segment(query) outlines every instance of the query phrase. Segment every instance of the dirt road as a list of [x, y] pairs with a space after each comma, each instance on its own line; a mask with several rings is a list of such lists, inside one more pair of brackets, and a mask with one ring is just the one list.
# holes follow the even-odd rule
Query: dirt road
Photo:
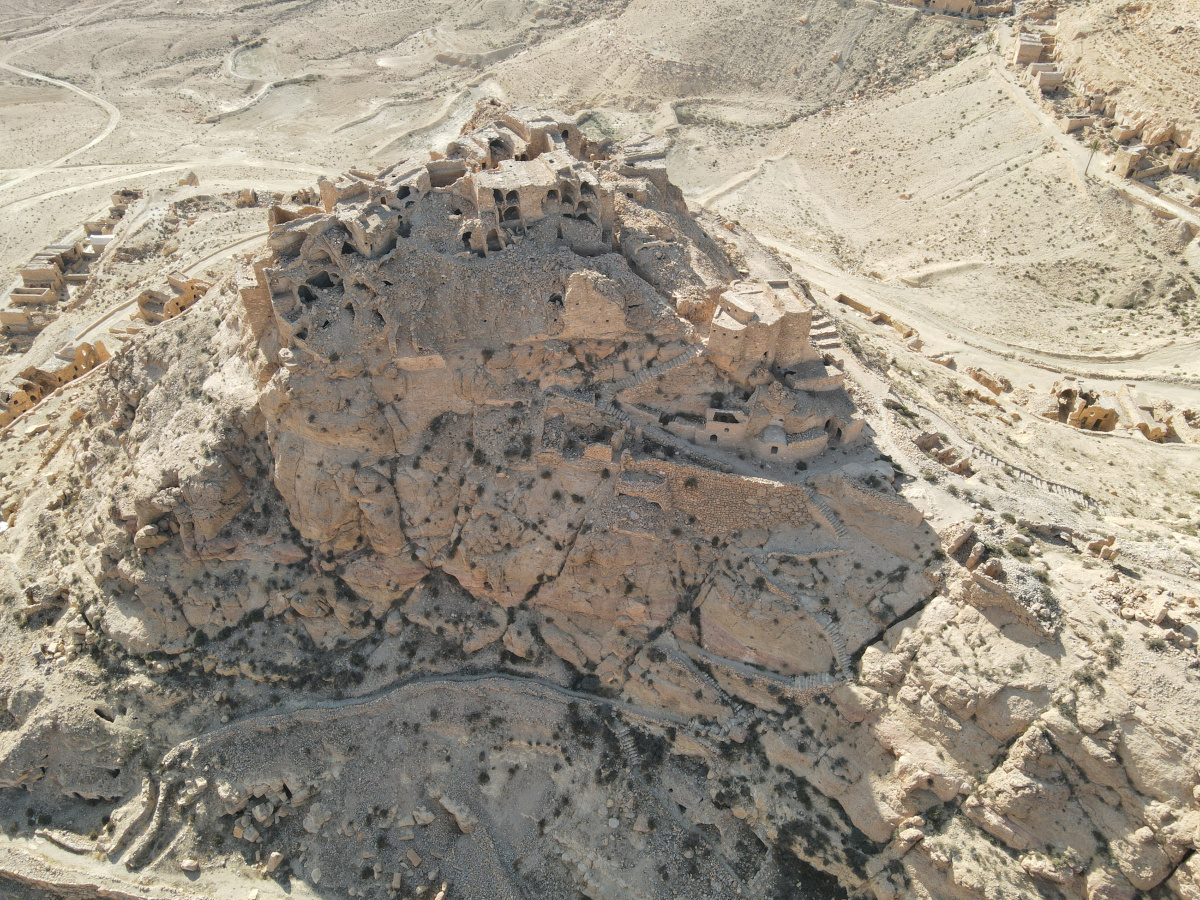
[[10, 61], [16, 55], [26, 52], [51, 41], [60, 38], [96, 15], [118, 4], [121, 0], [114, 1], [89, 12], [77, 21], [9, 54], [0, 63], [0, 68], [22, 77], [49, 83], [68, 90], [101, 107], [108, 116], [108, 121], [102, 130], [85, 144], [46, 164], [32, 168], [0, 185], [0, 191], [37, 177], [63, 165], [71, 159], [95, 147], [111, 135], [121, 120], [120, 110], [108, 101], [68, 82], [12, 65]]

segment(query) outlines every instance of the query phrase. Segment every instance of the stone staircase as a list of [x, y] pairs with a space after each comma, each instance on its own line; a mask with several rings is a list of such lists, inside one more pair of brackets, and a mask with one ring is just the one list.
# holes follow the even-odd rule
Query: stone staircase
[[642, 384], [651, 379], [659, 377], [674, 368], [690, 361], [702, 354], [705, 348], [700, 344], [692, 344], [679, 355], [664, 363], [643, 369], [631, 375], [605, 385], [600, 388], [603, 398], [608, 399], [625, 390]]
[[697, 670], [695, 673], [697, 679], [704, 684], [712, 689], [718, 697], [725, 699], [729, 699], [725, 692], [711, 676], [701, 670]]
[[736, 714], [742, 707], [735, 699], [729, 696], [713, 677], [696, 665], [693, 659], [672, 641], [670, 647], [666, 648], [676, 663], [687, 672], [694, 683], [703, 688], [709, 688], [721, 702], [728, 704]]
[[842, 347], [840, 337], [833, 322], [825, 313], [818, 309], [814, 309], [810, 331], [810, 341], [817, 350], [822, 353], [839, 351]]
[[587, 897], [599, 900], [645, 900], [645, 895], [617, 875], [615, 869], [597, 852], [567, 839], [559, 834], [554, 837], [564, 848], [560, 858], [567, 866], [576, 884]]
[[[833, 652], [839, 674], [838, 680], [849, 680], [853, 678], [853, 663], [837, 623], [811, 599], [780, 584], [759, 561], [753, 561], [754, 566], [765, 580], [767, 588], [778, 595], [797, 603], [811, 620], [821, 629]], [[805, 677], [823, 677], [821, 676], [801, 676]]]
[[601, 409], [607, 414], [621, 422], [627, 426], [633, 427], [632, 417], [617, 406], [610, 400], [606, 402], [602, 400], [597, 402], [597, 407]]
[[806, 484], [805, 488], [809, 500], [820, 512], [825, 518], [839, 539], [846, 539], [849, 535], [848, 529], [824, 499], [813, 489]]
[[853, 671], [853, 665], [844, 640], [836, 623], [827, 615], [819, 611], [814, 611], [812, 617], [823, 630], [834, 652], [838, 669], [846, 679], [850, 678]]
[[624, 722], [614, 716], [609, 725], [617, 739], [622, 753], [631, 768], [638, 768], [641, 764], [641, 758], [632, 735]]
[[794, 691], [803, 692], [822, 691], [838, 684], [838, 679], [825, 673], [794, 676], [792, 687]]
[[632, 419], [630, 415], [622, 410], [608, 397], [597, 399], [595, 393], [589, 392], [570, 391], [562, 388], [552, 388], [550, 392], [554, 394], [576, 402], [582, 405], [596, 409], [626, 425], [632, 427]]
[[706, 723], [697, 718], [691, 718], [686, 725], [693, 735], [718, 742], [728, 741], [730, 734], [747, 727], [750, 721], [743, 706], [733, 713], [731, 718], [716, 722]]

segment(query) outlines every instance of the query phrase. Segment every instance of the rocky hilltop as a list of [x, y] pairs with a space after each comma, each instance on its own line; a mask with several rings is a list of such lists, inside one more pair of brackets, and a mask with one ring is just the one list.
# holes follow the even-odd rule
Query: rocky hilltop
[[1062, 593], [1037, 555], [1076, 552], [1073, 530], [1003, 514], [936, 533], [901, 490], [914, 479], [878, 448], [862, 391], [804, 282], [731, 223], [692, 214], [666, 175], [662, 140], [590, 141], [565, 114], [481, 104], [457, 141], [425, 157], [347, 174], [269, 205], [267, 250], [232, 263], [188, 312], [144, 330], [77, 391], [53, 428], [11, 435], [4, 445], [0, 578], [5, 715], [0, 732], [0, 868], [11, 885], [147, 897], [131, 870], [147, 870], [150, 896], [570, 897], [938, 898], [1200, 896], [1200, 769], [1192, 720], [1200, 699], [1185, 657], [1124, 640], [1128, 622], [1153, 622], [1182, 652], [1195, 647], [1195, 604], [1094, 579]]

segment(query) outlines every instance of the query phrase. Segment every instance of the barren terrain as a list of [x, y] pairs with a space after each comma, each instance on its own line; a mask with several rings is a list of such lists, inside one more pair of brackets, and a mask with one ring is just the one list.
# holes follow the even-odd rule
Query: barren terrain
[[0, 895], [22, 898], [675, 898], [1200, 899], [1200, 158], [1196, 0], [1026, 2], [956, 15], [890, 2], [276, 0], [246, 3], [0, 0]]

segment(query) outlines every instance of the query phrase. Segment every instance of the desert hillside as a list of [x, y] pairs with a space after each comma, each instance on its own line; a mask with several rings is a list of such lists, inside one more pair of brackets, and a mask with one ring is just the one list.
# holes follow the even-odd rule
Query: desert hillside
[[936, 900], [1200, 898], [1200, 127], [1197, 8], [1185, 2], [832, 2], [266, 2], [0, 2], [0, 895], [16, 898], [288, 898], [704, 898]]

